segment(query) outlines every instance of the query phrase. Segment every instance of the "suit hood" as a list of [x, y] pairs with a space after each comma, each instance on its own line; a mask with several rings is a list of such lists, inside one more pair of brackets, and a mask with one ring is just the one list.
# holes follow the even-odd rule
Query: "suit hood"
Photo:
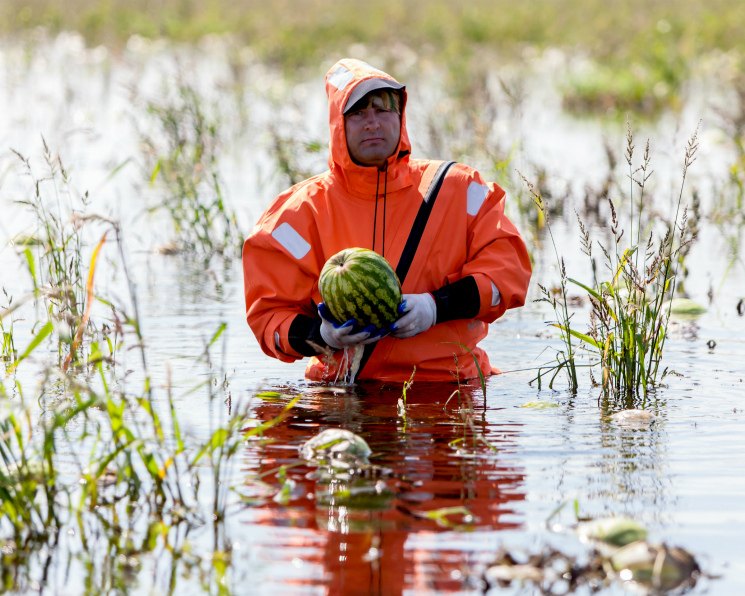
[[[383, 79], [394, 83], [398, 83], [394, 78], [362, 61], [355, 59], [343, 59], [332, 66], [326, 76], [326, 90], [329, 106], [330, 146], [329, 167], [333, 176], [341, 181], [349, 193], [362, 197], [375, 198], [379, 172], [378, 168], [361, 166], [352, 161], [347, 145], [345, 131], [344, 110], [350, 97], [358, 86], [371, 79]], [[396, 151], [387, 159], [387, 192], [394, 192], [412, 184], [409, 174], [408, 164], [411, 148], [406, 127], [406, 111], [407, 95], [405, 89], [401, 89], [401, 129], [399, 143]]]

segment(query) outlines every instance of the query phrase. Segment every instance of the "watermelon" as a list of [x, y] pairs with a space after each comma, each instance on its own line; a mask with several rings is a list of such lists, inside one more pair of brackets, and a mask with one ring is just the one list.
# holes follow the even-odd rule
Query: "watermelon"
[[400, 317], [397, 308], [401, 301], [402, 294], [400, 282], [394, 270], [386, 259], [372, 250], [360, 248], [347, 248], [334, 255], [324, 264], [319, 279], [319, 289], [324, 303], [336, 320], [340, 323], [356, 318], [358, 330], [372, 325], [378, 328], [386, 328]]

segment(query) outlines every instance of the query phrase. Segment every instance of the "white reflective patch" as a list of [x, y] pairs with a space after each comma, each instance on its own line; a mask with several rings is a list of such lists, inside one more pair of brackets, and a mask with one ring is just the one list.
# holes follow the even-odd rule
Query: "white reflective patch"
[[501, 301], [501, 295], [498, 289], [492, 280], [491, 284], [492, 290], [492, 299], [491, 306], [493, 307], [498, 305]]
[[382, 74], [386, 74], [387, 76], [391, 76], [389, 75], [383, 71], [372, 66], [368, 63], [363, 61], [359, 61], [362, 62], [360, 63], [366, 66], [369, 69], [373, 71], [378, 72]]
[[302, 259], [309, 251], [311, 246], [290, 224], [285, 222], [276, 228], [272, 233], [272, 237], [296, 259]]
[[472, 216], [476, 215], [480, 209], [488, 193], [488, 187], [474, 181], [469, 184], [467, 192], [467, 213]]
[[280, 337], [278, 332], [275, 332], [275, 348], [279, 350], [280, 348]]
[[343, 66], [339, 66], [328, 78], [328, 82], [335, 86], [337, 89], [342, 90], [346, 87], [349, 82], [353, 80], [354, 74]]

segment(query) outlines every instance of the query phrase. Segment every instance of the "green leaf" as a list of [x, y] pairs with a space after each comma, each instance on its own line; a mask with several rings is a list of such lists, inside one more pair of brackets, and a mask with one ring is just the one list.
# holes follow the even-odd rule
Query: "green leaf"
[[38, 295], [38, 284], [37, 280], [36, 271], [35, 260], [32, 252], [29, 247], [24, 250], [24, 254], [26, 258], [30, 274], [31, 274], [34, 287], [34, 293]]
[[669, 307], [672, 314], [688, 316], [694, 317], [701, 314], [705, 313], [707, 309], [705, 307], [694, 301], [686, 298], [674, 298], [670, 303]]
[[163, 162], [163, 158], [160, 158], [157, 162], [153, 171], [150, 178], [150, 184], [153, 185], [156, 178], [161, 168]]
[[603, 518], [581, 523], [577, 528], [577, 532], [582, 539], [587, 540], [597, 540], [611, 544], [615, 546], [622, 546], [638, 540], [642, 540], [646, 538], [647, 534], [646, 528], [630, 518], [618, 517], [620, 518]]
[[567, 278], [568, 281], [580, 287], [586, 291], [594, 297], [602, 301], [602, 296], [596, 291], [578, 281], [571, 278]]
[[221, 323], [210, 341], [207, 347], [208, 348], [212, 346], [222, 334], [225, 330], [227, 327], [227, 323], [225, 322], [221, 322]]
[[[112, 170], [102, 182], [98, 188], [105, 186], [104, 185], [116, 176], [133, 158], [129, 157], [126, 159]], [[157, 169], [159, 169], [159, 166], [156, 166], [156, 170], [153, 175], [157, 175]]]
[[573, 329], [568, 328], [558, 323], [554, 323], [550, 326], [554, 326], [568, 332], [572, 335], [593, 346], [599, 350], [602, 350], [602, 344], [592, 338]]
[[255, 397], [259, 398], [266, 401], [274, 401], [279, 399], [285, 396], [285, 395], [279, 392], [271, 391], [266, 391], [255, 394]]
[[14, 369], [23, 360], [30, 355], [33, 350], [53, 331], [53, 325], [51, 321], [48, 321], [34, 337], [29, 345], [13, 366]]

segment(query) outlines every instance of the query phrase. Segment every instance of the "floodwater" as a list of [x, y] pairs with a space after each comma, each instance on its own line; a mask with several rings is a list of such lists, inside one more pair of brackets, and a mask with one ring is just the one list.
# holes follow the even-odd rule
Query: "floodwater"
[[[585, 561], [590, 551], [574, 534], [575, 506], [581, 517], [629, 516], [647, 527], [650, 541], [681, 547], [693, 554], [704, 572], [690, 594], [743, 594], [745, 589], [745, 319], [736, 306], [745, 295], [741, 213], [718, 225], [705, 216], [687, 261], [689, 297], [708, 308], [698, 319], [673, 320], [663, 363], [672, 372], [646, 400], [606, 402], [583, 372], [578, 393], [570, 393], [561, 374], [552, 389], [531, 384], [536, 367], [551, 360], [558, 343], [545, 322], [553, 317], [543, 304], [531, 302], [492, 325], [482, 345], [504, 374], [487, 379], [485, 398], [477, 382], [461, 387], [461, 401], [451, 396], [458, 386], [414, 383], [408, 392], [405, 415], [397, 408], [402, 387], [363, 382], [351, 387], [320, 387], [303, 381], [303, 363], [284, 364], [264, 357], [245, 323], [240, 263], [214, 261], [202, 268], [180, 256], [155, 254], [156, 245], [167, 242], [169, 223], [164, 217], [141, 215], [159, 198], [143, 170], [133, 123], [139, 118], [127, 92], [135, 84], [143, 95], [156, 94], [175, 71], [177, 54], [206, 95], [225, 93], [231, 74], [217, 41], [185, 56], [135, 40], [121, 58], [85, 48], [73, 35], [28, 48], [6, 44], [0, 59], [0, 104], [5, 123], [1, 133], [0, 235], [4, 241], [34, 224], [24, 206], [11, 202], [28, 192], [7, 148], [38, 157], [41, 135], [61, 155], [79, 188], [92, 190], [91, 210], [122, 219], [126, 251], [135, 279], [157, 404], [166, 406], [165, 375], [170, 368], [179, 419], [186, 435], [202, 442], [237, 403], [252, 400], [251, 416], [268, 422], [295, 396], [302, 396], [284, 421], [246, 444], [228, 481], [234, 489], [223, 538], [233, 548], [225, 584], [207, 587], [175, 562], [177, 584], [165, 584], [159, 562], [143, 552], [140, 572], [120, 593], [338, 594], [382, 594], [482, 593], [482, 575], [501, 547], [530, 555], [552, 548]], [[308, 140], [324, 138], [322, 74], [295, 88], [247, 56], [244, 106], [250, 106], [244, 123], [226, 128], [221, 166], [227, 198], [245, 232], [287, 180], [273, 173], [262, 126], [270, 116]], [[603, 178], [602, 140], [615, 134], [620, 156], [624, 127], [564, 116], [554, 95], [533, 96], [530, 82], [519, 122], [500, 107], [495, 129], [522, 143], [517, 165], [543, 164], [557, 189], [581, 189]], [[636, 149], [651, 135], [658, 174], [656, 207], [665, 213], [683, 159], [684, 141], [710, 109], [693, 90], [684, 111], [641, 126]], [[373, 451], [369, 465], [353, 473], [330, 474], [302, 459], [297, 448], [326, 428], [345, 428], [363, 437]], [[722, 184], [729, 149], [711, 120], [702, 123], [700, 159], [691, 169], [692, 183], [701, 190], [704, 215], [718, 204], [713, 189]], [[62, 552], [42, 592], [58, 594], [80, 594], [90, 570]], [[555, 219], [554, 231], [573, 277], [589, 277], [569, 207]], [[538, 297], [536, 282], [550, 287], [559, 280], [545, 233], [534, 238], [525, 224], [536, 263], [530, 301]], [[0, 258], [0, 280], [10, 295], [22, 295], [31, 289], [18, 255], [4, 243]], [[116, 294], [126, 287], [112, 248], [97, 280], [100, 293]], [[212, 356], [213, 368], [193, 362], [222, 321], [228, 329]], [[652, 412], [651, 422], [630, 424], [611, 421], [611, 413], [634, 407]], [[221, 381], [220, 399], [210, 401], [204, 391], [189, 392], [207, 375]], [[196, 530], [191, 538], [194, 552], [205, 558], [212, 550], [210, 532]], [[26, 344], [34, 311], [15, 324], [21, 343]], [[541, 593], [537, 586], [516, 584], [500, 593]], [[441, 519], [424, 514], [450, 506], [466, 508]], [[589, 319], [587, 304], [574, 307], [577, 325]], [[223, 119], [240, 118], [240, 110], [226, 100]], [[34, 387], [38, 374], [18, 371], [26, 387]], [[623, 595], [627, 588], [613, 582], [599, 591]], [[323, 156], [309, 155], [308, 168], [323, 169]], [[136, 369], [136, 357], [123, 354], [126, 369]], [[559, 582], [545, 593], [565, 593], [569, 587]], [[557, 407], [522, 407], [541, 399]], [[575, 592], [589, 594], [596, 588], [586, 585]], [[113, 178], [108, 173], [130, 159]]]

